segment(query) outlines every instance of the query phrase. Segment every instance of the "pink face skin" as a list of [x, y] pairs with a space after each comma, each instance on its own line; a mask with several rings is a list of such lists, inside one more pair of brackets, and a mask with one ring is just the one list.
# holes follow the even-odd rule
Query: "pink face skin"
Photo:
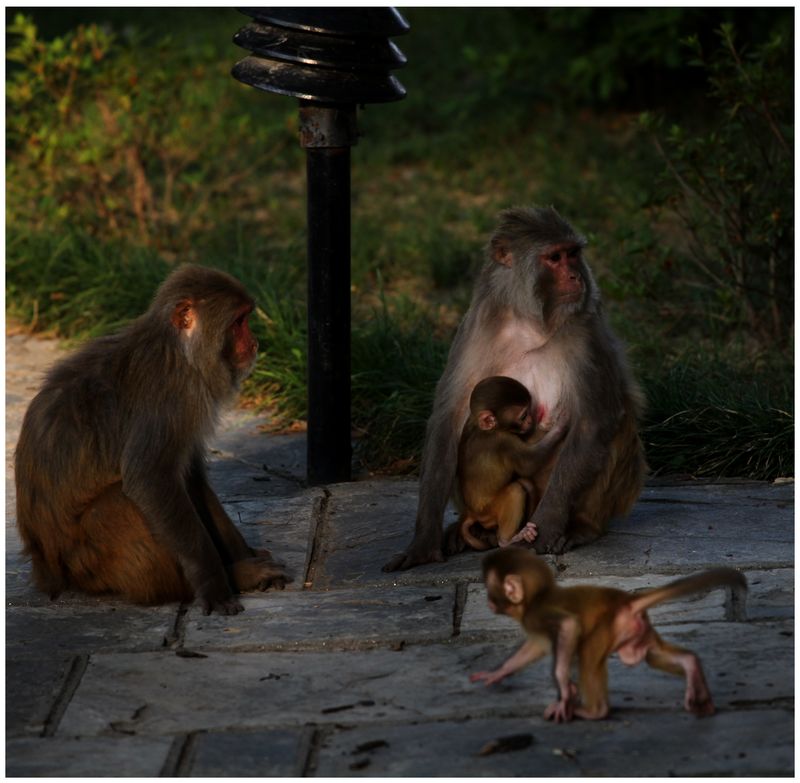
[[257, 352], [258, 344], [248, 325], [248, 317], [253, 309], [248, 305], [239, 312], [231, 326], [233, 333], [234, 347], [232, 361], [236, 369], [242, 370], [248, 368], [254, 360]]
[[580, 245], [568, 244], [552, 245], [539, 257], [543, 266], [551, 271], [553, 278], [556, 296], [561, 300], [577, 300], [583, 294], [584, 284], [579, 268], [582, 258]]

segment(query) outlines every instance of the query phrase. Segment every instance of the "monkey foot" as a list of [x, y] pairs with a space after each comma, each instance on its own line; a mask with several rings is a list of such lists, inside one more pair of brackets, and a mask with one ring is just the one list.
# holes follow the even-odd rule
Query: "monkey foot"
[[203, 614], [207, 616], [214, 612], [223, 615], [235, 615], [245, 610], [238, 600], [232, 597], [232, 598], [224, 600], [200, 599], [200, 603]]
[[412, 544], [407, 551], [395, 556], [382, 567], [383, 572], [390, 572], [398, 570], [405, 570], [420, 565], [436, 562], [444, 562], [445, 558], [439, 545], [423, 547], [424, 546], [416, 547]]
[[688, 697], [686, 698], [685, 705], [686, 710], [699, 717], [707, 717], [713, 715], [715, 712], [715, 708], [710, 696], [704, 699], [696, 699]]
[[535, 524], [531, 522], [529, 522], [509, 540], [505, 541], [498, 537], [498, 543], [501, 548], [515, 543], [533, 543], [536, 539], [538, 534], [538, 530]]
[[233, 565], [233, 572], [236, 588], [241, 592], [257, 590], [263, 591], [271, 587], [278, 589], [283, 589], [287, 583], [292, 581], [292, 577], [285, 573], [284, 566], [275, 562], [269, 557], [257, 556], [237, 561]]

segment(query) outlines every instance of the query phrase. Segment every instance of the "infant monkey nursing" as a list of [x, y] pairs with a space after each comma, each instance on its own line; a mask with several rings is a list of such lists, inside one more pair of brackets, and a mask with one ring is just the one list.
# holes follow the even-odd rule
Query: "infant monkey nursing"
[[489, 549], [490, 543], [474, 534], [473, 525], [478, 524], [485, 530], [496, 531], [497, 544], [502, 547], [522, 541], [533, 542], [537, 534], [536, 526], [529, 522], [520, 527], [523, 521], [529, 519], [540, 499], [550, 471], [548, 464], [566, 433], [566, 425], [557, 424], [539, 440], [533, 441], [539, 423], [537, 406], [525, 386], [512, 378], [492, 375], [475, 386], [470, 398], [470, 412], [459, 442], [457, 477], [462, 508], [459, 523], [459, 533], [465, 542], [475, 549]]

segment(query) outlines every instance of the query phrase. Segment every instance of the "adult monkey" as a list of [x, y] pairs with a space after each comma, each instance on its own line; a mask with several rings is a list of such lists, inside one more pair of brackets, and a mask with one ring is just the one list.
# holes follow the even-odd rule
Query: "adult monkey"
[[556, 457], [546, 468], [550, 475], [543, 497], [531, 520], [539, 530], [535, 548], [538, 552], [561, 552], [602, 535], [611, 517], [627, 514], [640, 492], [646, 467], [636, 426], [643, 398], [627, 367], [625, 356], [603, 315], [599, 292], [582, 254], [587, 241], [552, 208], [513, 208], [503, 212], [488, 246], [488, 259], [477, 281], [472, 302], [456, 334], [443, 375], [437, 386], [423, 453], [419, 502], [414, 538], [406, 551], [386, 563], [384, 570], [395, 570], [444, 559], [455, 536], [448, 535], [443, 552], [442, 518], [453, 488], [459, 435], [467, 416], [470, 390], [484, 377], [503, 374], [521, 381], [540, 403], [539, 420], [545, 428], [557, 422], [570, 428]]
[[257, 343], [246, 322], [255, 305], [240, 283], [223, 272], [186, 264], [172, 273], [159, 289], [148, 311], [116, 335], [94, 340], [53, 368], [26, 412], [16, 452], [17, 523], [32, 564], [36, 586], [54, 597], [68, 587], [92, 593], [112, 593], [141, 604], [198, 599], [205, 613], [235, 614], [243, 609], [233, 592], [283, 586], [289, 578], [267, 551], [250, 548], [223, 509], [205, 477], [205, 445], [223, 405], [230, 402], [255, 361]]

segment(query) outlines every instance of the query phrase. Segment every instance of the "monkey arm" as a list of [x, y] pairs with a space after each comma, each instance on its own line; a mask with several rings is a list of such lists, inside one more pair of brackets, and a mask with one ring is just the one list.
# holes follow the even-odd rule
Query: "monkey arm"
[[514, 472], [525, 478], [533, 476], [547, 461], [551, 456], [554, 450], [567, 434], [568, 430], [566, 423], [559, 422], [547, 434], [534, 444], [530, 445], [518, 438], [514, 439], [514, 450], [511, 455], [511, 464]]
[[551, 646], [549, 641], [546, 637], [538, 636], [530, 636], [522, 646], [497, 669], [493, 671], [480, 671], [470, 675], [470, 682], [483, 681], [487, 686], [498, 682], [529, 664], [538, 660], [549, 652]]
[[251, 557], [256, 553], [246, 542], [225, 511], [216, 494], [208, 482], [204, 459], [199, 454], [193, 458], [187, 482], [187, 486], [193, 505], [210, 536], [215, 542], [218, 551], [225, 554], [229, 563]]
[[577, 650], [581, 634], [580, 622], [574, 615], [565, 615], [558, 623], [553, 649], [553, 673], [559, 696], [558, 700], [547, 708], [544, 715], [547, 720], [552, 719], [556, 722], [564, 722], [572, 719], [575, 707], [576, 689], [571, 679], [571, 670], [572, 662]]
[[241, 611], [241, 604], [234, 598], [223, 563], [211, 537], [197, 512], [182, 476], [176, 469], [177, 460], [168, 439], [152, 437], [146, 423], [138, 422], [136, 435], [129, 438], [124, 448], [121, 461], [122, 490], [140, 509], [154, 537], [171, 552], [178, 562], [184, 575], [207, 614], [213, 609], [225, 614]]

